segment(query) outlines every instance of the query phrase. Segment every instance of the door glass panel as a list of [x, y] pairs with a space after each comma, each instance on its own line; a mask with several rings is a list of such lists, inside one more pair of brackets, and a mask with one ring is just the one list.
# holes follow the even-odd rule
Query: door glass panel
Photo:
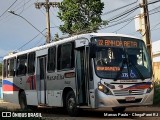
[[41, 80], [45, 78], [45, 66], [44, 61], [45, 63], [44, 58], [42, 58], [39, 60], [40, 64], [40, 78]]
[[79, 94], [78, 95], [78, 99], [80, 104], [85, 104], [87, 102], [86, 99], [86, 94], [87, 96], [86, 91], [86, 86], [85, 77], [84, 64], [85, 66], [84, 59], [84, 50], [78, 50], [77, 53], [77, 62], [76, 60], [77, 64], [77, 68], [76, 66], [77, 70], [77, 87], [78, 87], [77, 91]]

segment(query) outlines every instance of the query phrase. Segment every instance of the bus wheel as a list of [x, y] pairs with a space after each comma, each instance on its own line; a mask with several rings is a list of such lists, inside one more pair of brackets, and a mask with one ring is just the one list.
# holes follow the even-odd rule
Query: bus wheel
[[27, 109], [27, 104], [25, 92], [24, 91], [20, 93], [19, 100], [20, 108], [23, 110]]
[[111, 109], [115, 112], [120, 112], [120, 113], [125, 111], [126, 108], [124, 107], [114, 107]]
[[68, 92], [66, 99], [66, 108], [68, 112], [69, 115], [72, 116], [77, 116], [78, 114], [78, 109], [76, 103], [75, 95], [73, 91], [69, 91], [71, 92]]

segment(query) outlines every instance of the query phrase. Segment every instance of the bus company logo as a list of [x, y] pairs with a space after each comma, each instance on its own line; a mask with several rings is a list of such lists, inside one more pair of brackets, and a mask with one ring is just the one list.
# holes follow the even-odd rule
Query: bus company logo
[[132, 90], [127, 91], [130, 93], [128, 94], [132, 94]]
[[11, 117], [11, 112], [2, 112], [2, 117]]

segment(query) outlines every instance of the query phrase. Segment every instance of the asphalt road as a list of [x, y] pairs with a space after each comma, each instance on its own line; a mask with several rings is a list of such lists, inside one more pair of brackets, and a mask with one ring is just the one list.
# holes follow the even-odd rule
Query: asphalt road
[[[81, 111], [80, 116], [78, 117], [70, 117], [64, 109], [60, 108], [39, 108], [38, 110], [32, 111], [30, 112], [36, 112], [41, 113], [42, 117], [47, 119], [48, 120], [101, 120], [105, 119], [120, 120], [132, 120], [136, 119], [143, 120], [160, 120], [160, 105], [159, 107], [153, 106], [149, 106], [145, 107], [137, 107], [127, 108], [125, 112], [123, 114], [119, 113], [113, 113], [111, 109], [111, 108], [96, 110], [85, 110]], [[6, 108], [11, 110], [9, 111], [13, 111], [12, 112], [20, 109], [19, 105], [11, 103], [0, 101], [0, 108]], [[151, 117], [148, 117], [149, 116]]]

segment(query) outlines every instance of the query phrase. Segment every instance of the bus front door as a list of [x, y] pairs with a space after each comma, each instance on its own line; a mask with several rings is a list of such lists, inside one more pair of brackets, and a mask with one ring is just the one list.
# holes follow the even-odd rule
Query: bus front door
[[46, 104], [46, 56], [41, 56], [43, 57], [39, 57], [38, 60], [38, 68], [39, 74], [38, 89], [38, 102], [41, 106], [42, 103], [42, 105], [45, 104]]
[[88, 83], [87, 76], [88, 76], [86, 71], [87, 69], [87, 51], [88, 51], [86, 47], [81, 47], [77, 49], [76, 50], [76, 87], [77, 85], [76, 89], [77, 88], [76, 92], [77, 92], [76, 96], [77, 102], [80, 106], [83, 105], [88, 105], [89, 96], [88, 91], [89, 91], [88, 88]]

